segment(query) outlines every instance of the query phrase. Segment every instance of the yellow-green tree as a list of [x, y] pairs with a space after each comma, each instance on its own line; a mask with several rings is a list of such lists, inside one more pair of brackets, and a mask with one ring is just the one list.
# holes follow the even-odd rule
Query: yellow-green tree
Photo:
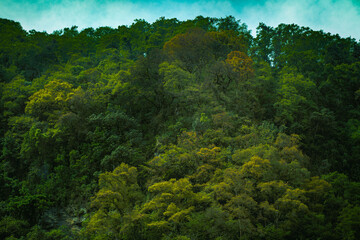
[[95, 212], [91, 215], [83, 234], [91, 239], [115, 239], [121, 237], [125, 233], [129, 234], [136, 229], [140, 231], [135, 225], [137, 219], [136, 208], [143, 201], [144, 197], [137, 182], [137, 170], [135, 167], [131, 167], [123, 163], [112, 172], [108, 172], [104, 173], [99, 176], [99, 187], [100, 189], [93, 198], [90, 205], [95, 209]]

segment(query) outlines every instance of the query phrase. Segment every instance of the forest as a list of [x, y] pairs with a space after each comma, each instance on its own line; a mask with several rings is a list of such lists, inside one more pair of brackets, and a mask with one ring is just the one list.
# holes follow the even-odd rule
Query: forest
[[292, 24], [281, 24], [274, 28], [260, 22], [256, 34], [251, 34], [246, 24], [231, 16], [220, 18], [198, 16], [191, 20], [181, 21], [162, 17], [152, 23], [137, 18], [130, 26], [88, 28], [80, 30], [75, 26], [50, 33], [33, 30], [25, 31], [19, 22], [0, 18], [0, 240], [96, 240], [135, 239], [189, 240], [228, 239], [253, 240], [303, 239], [350, 240], [360, 239], [360, 41]]

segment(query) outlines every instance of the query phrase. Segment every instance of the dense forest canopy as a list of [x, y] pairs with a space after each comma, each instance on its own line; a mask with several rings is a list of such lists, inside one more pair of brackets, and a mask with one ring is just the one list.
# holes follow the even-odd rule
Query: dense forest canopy
[[183, 20], [160, 18], [152, 24], [138, 18], [131, 26], [88, 28], [79, 31], [76, 26], [50, 33], [24, 30], [18, 22], [0, 18], [0, 131], [0, 239], [198, 239], [360, 239], [360, 41], [294, 25], [282, 24], [274, 28], [260, 22], [255, 37], [251, 35], [246, 25], [233, 17], [215, 18], [199, 16], [192, 20]]

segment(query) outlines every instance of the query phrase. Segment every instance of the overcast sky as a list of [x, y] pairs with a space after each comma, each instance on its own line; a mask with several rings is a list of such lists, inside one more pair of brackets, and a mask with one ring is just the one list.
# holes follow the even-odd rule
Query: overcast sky
[[141, 0], [55, 0], [0, 0], [0, 18], [6, 18], [20, 22], [25, 30], [46, 31], [50, 33], [54, 31], [75, 25], [82, 29], [88, 27], [96, 27], [105, 26], [116, 27], [120, 25], [131, 25], [134, 19], [144, 19], [150, 23], [163, 16], [167, 18], [177, 18], [181, 20], [192, 19], [199, 15], [206, 17], [224, 17], [230, 15], [240, 19], [242, 23], [246, 23], [254, 35], [259, 22], [272, 26], [276, 26], [281, 23], [295, 23], [301, 26], [306, 26], [316, 30], [322, 29], [326, 32], [337, 33], [343, 37], [352, 37], [360, 40], [360, 0], [260, 0], [256, 1], [244, 0], [174, 0], [170, 1], [158, 0], [145, 1]]

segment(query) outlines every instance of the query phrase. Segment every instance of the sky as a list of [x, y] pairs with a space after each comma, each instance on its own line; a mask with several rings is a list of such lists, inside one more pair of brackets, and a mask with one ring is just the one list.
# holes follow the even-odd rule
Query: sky
[[247, 24], [253, 35], [257, 34], [256, 29], [260, 21], [274, 27], [281, 23], [293, 23], [303, 26], [309, 27], [314, 30], [321, 30], [345, 37], [350, 37], [360, 40], [360, 0], [259, 0], [255, 1], [245, 0], [157, 0], [147, 1], [141, 0], [34, 0], [0, 0], [0, 18], [5, 18], [20, 22], [25, 30], [47, 31], [48, 33], [76, 25], [79, 30], [89, 27], [96, 28], [102, 26], [118, 27], [120, 25], [131, 25], [135, 19], [143, 19], [151, 23], [162, 17], [183, 20], [192, 19], [200, 15], [207, 17], [225, 17], [231, 15], [243, 23]]

